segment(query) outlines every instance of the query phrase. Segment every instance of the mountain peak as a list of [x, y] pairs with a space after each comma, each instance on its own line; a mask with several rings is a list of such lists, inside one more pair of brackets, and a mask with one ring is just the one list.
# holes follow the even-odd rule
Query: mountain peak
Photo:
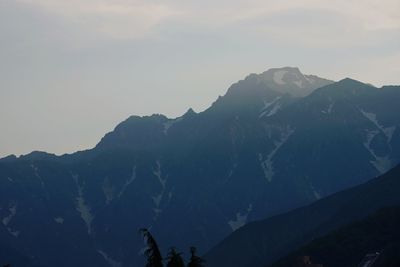
[[337, 82], [339, 84], [349, 84], [360, 85], [364, 86], [369, 84], [366, 84], [357, 80], [347, 77]]
[[332, 86], [336, 88], [340, 88], [347, 91], [351, 89], [353, 90], [356, 89], [362, 89], [377, 88], [372, 85], [364, 83], [354, 79], [349, 78], [345, 78], [333, 84]]
[[184, 113], [183, 117], [195, 115], [198, 114], [191, 108], [190, 108]]
[[[284, 93], [288, 93], [294, 96], [298, 97], [302, 97], [307, 95], [316, 89], [332, 83], [334, 82], [314, 75], [305, 75], [300, 71], [298, 67], [283, 67], [281, 68], [272, 68], [260, 74], [256, 75], [258, 82], [262, 83], [274, 90]], [[254, 75], [251, 77], [254, 78]]]
[[0, 158], [0, 162], [4, 162], [13, 161], [18, 158], [17, 157], [17, 156], [13, 154], [6, 156], [2, 158]]
[[265, 71], [266, 72], [272, 72], [281, 71], [294, 72], [301, 73], [298, 67], [284, 66], [286, 67], [276, 68], [271, 68]]
[[21, 154], [20, 158], [22, 158], [26, 160], [40, 160], [56, 158], [56, 155], [54, 154], [49, 153], [42, 151], [34, 151], [22, 156]]

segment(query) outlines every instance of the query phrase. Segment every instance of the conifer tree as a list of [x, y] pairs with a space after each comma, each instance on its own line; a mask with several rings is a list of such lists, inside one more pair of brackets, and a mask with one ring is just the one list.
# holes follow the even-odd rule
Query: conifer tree
[[167, 267], [185, 267], [184, 261], [181, 255], [183, 253], [178, 253], [174, 247], [171, 247], [169, 253], [168, 252], [167, 263]]
[[147, 248], [144, 253], [147, 258], [147, 260], [146, 267], [163, 267], [162, 258], [160, 251], [157, 244], [155, 240], [151, 234], [147, 229], [144, 228], [140, 230], [140, 232], [145, 240], [146, 243], [148, 247]]
[[187, 266], [188, 267], [204, 267], [204, 265], [205, 261], [200, 257], [196, 255], [196, 249], [195, 247], [191, 247], [190, 250], [191, 256], [190, 261]]

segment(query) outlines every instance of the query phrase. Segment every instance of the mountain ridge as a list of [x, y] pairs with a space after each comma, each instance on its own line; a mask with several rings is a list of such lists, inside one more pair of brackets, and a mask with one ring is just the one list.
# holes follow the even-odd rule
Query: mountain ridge
[[[191, 107], [183, 114], [175, 118], [170, 118], [163, 114], [155, 113], [148, 115], [139, 116], [137, 115], [132, 115], [120, 123], [111, 131], [101, 138], [101, 140], [92, 148], [80, 151], [58, 155], [44, 151], [36, 150], [24, 155], [17, 156], [13, 154], [7, 155], [0, 159], [1, 160], [9, 157], [10, 160], [14, 155], [18, 158], [30, 157], [37, 158], [48, 156], [49, 157], [55, 156], [60, 157], [76, 154], [75, 153], [88, 151], [96, 148], [106, 136], [108, 134], [116, 131], [120, 127], [125, 126], [124, 124], [128, 123], [135, 120], [144, 120], [158, 118], [167, 121], [171, 121], [186, 117], [187, 116], [192, 116], [198, 114]], [[379, 89], [387, 88], [388, 89], [396, 89], [397, 85], [386, 85], [379, 88], [366, 84], [354, 79], [350, 78], [345, 78], [336, 82], [319, 77], [315, 75], [305, 75], [301, 73], [298, 67], [284, 67], [280, 68], [272, 68], [265, 71], [260, 74], [253, 73], [248, 75], [244, 79], [237, 82], [240, 83], [248, 79], [253, 76], [258, 76], [262, 75], [271, 71], [294, 70], [298, 71], [301, 75], [306, 76], [311, 76], [316, 77], [323, 80], [325, 80], [329, 83], [327, 84], [312, 90], [313, 91], [334, 83], [339, 84], [346, 82], [350, 82], [354, 84], [365, 86], [373, 87]], [[216, 103], [221, 99], [227, 96], [229, 96], [231, 88], [235, 86], [237, 83], [235, 83], [229, 87], [226, 94], [217, 98], [217, 99], [206, 111], [212, 107]], [[264, 85], [260, 90], [271, 90], [269, 87]], [[280, 96], [284, 96], [291, 93], [284, 93]], [[273, 89], [271, 89], [278, 93], [282, 93]], [[247, 94], [249, 92], [243, 91]]]
[[[0, 221], [12, 215], [5, 225], [0, 224], [0, 238], [11, 242], [26, 255], [34, 255], [42, 265], [59, 266], [76, 265], [81, 257], [100, 266], [108, 266], [104, 255], [124, 266], [143, 265], [143, 257], [138, 254], [142, 248], [141, 239], [134, 239], [135, 229], [150, 227], [164, 251], [170, 244], [182, 249], [195, 244], [201, 253], [231, 233], [249, 222], [266, 218], [313, 202], [343, 189], [362, 183], [400, 162], [400, 118], [395, 115], [399, 113], [400, 90], [368, 90], [369, 93], [349, 94], [332, 104], [334, 90], [327, 90], [327, 94], [317, 93], [333, 87], [335, 83], [318, 89], [304, 97], [295, 97], [286, 92], [279, 92], [256, 80], [245, 79], [234, 84], [205, 111], [197, 113], [190, 110], [180, 117], [171, 119], [159, 114], [144, 117], [134, 116], [122, 122], [92, 149], [58, 157], [36, 152], [27, 157], [11, 158], [0, 162]], [[59, 262], [60, 257], [46, 241], [51, 239], [55, 247], [70, 254], [69, 262]], [[80, 243], [80, 250], [75, 250], [67, 244]], [[48, 230], [38, 239], [34, 233], [43, 233], [43, 224]], [[35, 214], [42, 214], [40, 222]], [[68, 236], [66, 232], [73, 232], [75, 236]], [[37, 238], [36, 247], [31, 244]]]

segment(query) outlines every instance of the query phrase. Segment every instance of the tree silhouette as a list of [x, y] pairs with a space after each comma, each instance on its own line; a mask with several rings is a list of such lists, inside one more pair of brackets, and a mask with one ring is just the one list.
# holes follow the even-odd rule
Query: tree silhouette
[[[163, 267], [163, 260], [158, 246], [155, 240], [151, 234], [145, 227], [139, 230], [142, 235], [147, 245], [147, 247], [144, 253], [147, 259], [146, 267]], [[185, 267], [184, 261], [181, 255], [182, 253], [177, 252], [176, 248], [172, 247], [169, 251], [167, 258], [166, 257], [167, 263], [167, 267]], [[200, 257], [196, 255], [196, 247], [190, 247], [190, 252], [191, 254], [190, 261], [186, 267], [204, 267], [205, 260]]]
[[146, 267], [162, 267], [163, 265], [162, 260], [163, 260], [159, 249], [157, 244], [155, 240], [148, 230], [144, 228], [139, 230], [145, 240], [146, 243], [148, 247], [147, 248], [144, 253], [147, 258], [147, 262]]
[[203, 259], [196, 255], [196, 249], [195, 247], [191, 247], [190, 250], [191, 256], [190, 261], [187, 266], [188, 267], [204, 267], [204, 265], [205, 261]]
[[168, 262], [167, 263], [167, 267], [185, 267], [184, 261], [182, 257], [181, 256], [182, 253], [178, 253], [174, 247], [171, 247], [167, 257]]

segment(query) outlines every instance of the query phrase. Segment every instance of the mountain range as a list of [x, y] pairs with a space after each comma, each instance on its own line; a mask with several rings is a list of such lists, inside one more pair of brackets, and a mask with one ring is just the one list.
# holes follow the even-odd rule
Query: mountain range
[[[209, 249], [233, 232], [236, 236], [248, 222], [260, 220], [304, 206], [344, 189], [361, 184], [385, 172], [400, 162], [400, 105], [400, 86], [386, 86], [379, 88], [347, 78], [336, 82], [310, 75], [304, 75], [296, 68], [287, 67], [250, 75], [234, 84], [205, 111], [197, 113], [190, 109], [180, 117], [171, 119], [159, 114], [144, 117], [132, 116], [121, 123], [92, 149], [58, 157], [44, 152], [35, 152], [21, 157], [9, 156], [0, 160], [0, 245], [25, 257], [34, 265], [47, 266], [142, 266], [144, 245], [137, 231], [143, 227], [150, 229], [164, 251], [172, 245], [183, 251], [194, 244], [202, 253]], [[215, 255], [212, 249], [208, 255], [211, 265]], [[267, 258], [263, 258], [263, 263], [267, 264]]]

